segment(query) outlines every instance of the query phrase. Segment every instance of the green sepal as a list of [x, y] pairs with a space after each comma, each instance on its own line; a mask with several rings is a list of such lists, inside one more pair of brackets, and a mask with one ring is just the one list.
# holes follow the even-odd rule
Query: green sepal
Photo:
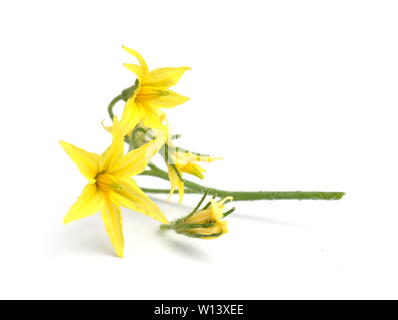
[[204, 228], [212, 227], [216, 225], [216, 223], [207, 223], [205, 224], [186, 224], [183, 226], [189, 229]]
[[127, 88], [122, 91], [121, 96], [122, 100], [126, 102], [133, 96], [135, 91], [138, 87], [139, 83], [138, 78], [133, 85]]
[[232, 208], [224, 213], [223, 215], [223, 219], [224, 218], [233, 213], [236, 209], [234, 206], [233, 208]]
[[201, 199], [197, 205], [192, 211], [186, 218], [187, 219], [193, 215], [194, 213], [198, 212], [198, 211], [200, 207], [204, 201], [208, 194], [208, 190], [206, 190]]
[[215, 233], [207, 235], [195, 234], [183, 234], [189, 237], [196, 238], [203, 238], [218, 237], [224, 234], [221, 232], [219, 233]]

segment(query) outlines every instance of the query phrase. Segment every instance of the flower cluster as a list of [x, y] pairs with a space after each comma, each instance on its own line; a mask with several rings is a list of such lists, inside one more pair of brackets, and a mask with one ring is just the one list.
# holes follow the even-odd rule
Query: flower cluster
[[[64, 141], [60, 142], [65, 151], [75, 163], [82, 174], [88, 181], [81, 195], [69, 210], [64, 219], [64, 224], [101, 212], [105, 227], [117, 255], [123, 258], [124, 242], [121, 213], [120, 207], [124, 207], [144, 214], [168, 226], [168, 220], [161, 210], [145, 193], [131, 177], [144, 173], [148, 165], [154, 170], [154, 165], [150, 163], [152, 157], [159, 153], [165, 161], [171, 187], [170, 195], [178, 188], [181, 203], [185, 188], [182, 174], [186, 173], [203, 179], [205, 170], [196, 163], [200, 161], [209, 162], [219, 159], [188, 151], [174, 146], [173, 140], [178, 137], [169, 135], [170, 129], [164, 109], [172, 108], [189, 100], [188, 98], [168, 89], [176, 84], [184, 73], [191, 68], [186, 67], [170, 68], [160, 68], [150, 71], [144, 58], [137, 52], [129, 48], [122, 47], [137, 59], [138, 64], [124, 64], [127, 68], [135, 73], [137, 78], [134, 85], [124, 90], [111, 104], [109, 110], [113, 121], [112, 126], [106, 128], [112, 135], [112, 144], [101, 154], [86, 151]], [[210, 217], [205, 224], [201, 222], [200, 213], [196, 213], [186, 220], [185, 226], [194, 223], [203, 227], [194, 229], [190, 231], [175, 230], [179, 233], [204, 238], [206, 234], [215, 237], [226, 232], [226, 222], [220, 222], [221, 217], [217, 210], [221, 210], [223, 201], [212, 203], [209, 209], [202, 211]], [[120, 123], [117, 117], [113, 115], [113, 105], [120, 100], [124, 100], [125, 104]], [[129, 143], [129, 151], [125, 154], [124, 149], [125, 142]]]
[[[223, 219], [235, 210], [224, 211], [224, 204], [229, 201], [257, 200], [284, 200], [288, 199], [307, 200], [338, 200], [344, 196], [344, 192], [312, 192], [290, 191], [281, 192], [265, 191], [228, 191], [206, 187], [184, 178], [185, 173], [203, 180], [205, 171], [200, 162], [211, 162], [221, 159], [192, 151], [176, 146], [174, 141], [181, 136], [172, 134], [165, 110], [176, 107], [190, 99], [169, 89], [175, 86], [189, 67], [161, 68], [150, 70], [144, 58], [138, 52], [126, 47], [122, 47], [136, 58], [138, 64], [125, 64], [128, 70], [132, 71], [136, 77], [131, 86], [125, 89], [110, 102], [108, 112], [113, 124], [105, 128], [112, 136], [112, 144], [101, 154], [86, 151], [66, 142], [61, 141], [61, 145], [76, 165], [88, 182], [79, 198], [72, 206], [65, 217], [64, 222], [68, 223], [101, 212], [105, 227], [117, 255], [122, 257], [124, 252], [124, 242], [121, 213], [121, 206], [142, 213], [162, 223], [161, 227], [189, 237], [204, 239], [215, 239], [227, 232], [227, 222]], [[169, 199], [176, 190], [179, 194], [179, 204], [186, 193], [201, 194], [206, 191], [202, 199], [193, 211], [185, 217], [169, 223], [163, 212], [145, 193], [169, 194]], [[132, 178], [137, 175], [151, 176], [169, 181], [171, 189], [162, 189], [140, 188]], [[120, 120], [114, 115], [113, 108], [120, 101], [124, 101], [124, 108]], [[156, 166], [151, 160], [157, 153], [164, 159], [165, 170]], [[208, 194], [215, 196], [202, 209], [200, 207]], [[123, 151], [126, 142], [129, 146], [127, 152]], [[216, 196], [224, 199], [216, 202]]]

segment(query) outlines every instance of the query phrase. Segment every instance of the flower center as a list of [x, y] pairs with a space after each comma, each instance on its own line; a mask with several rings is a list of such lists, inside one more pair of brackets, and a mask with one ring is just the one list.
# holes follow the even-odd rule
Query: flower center
[[97, 175], [96, 180], [97, 187], [101, 190], [106, 191], [114, 190], [118, 190], [122, 189], [122, 186], [118, 183], [116, 181], [112, 175], [105, 173], [101, 173]]
[[136, 98], [137, 101], [143, 101], [141, 102], [150, 101], [156, 99], [162, 96], [165, 96], [170, 94], [169, 90], [166, 88], [157, 88], [149, 86], [142, 86]]

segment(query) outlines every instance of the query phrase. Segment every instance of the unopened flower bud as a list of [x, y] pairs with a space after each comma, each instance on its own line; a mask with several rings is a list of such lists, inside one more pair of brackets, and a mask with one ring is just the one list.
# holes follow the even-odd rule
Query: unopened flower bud
[[228, 232], [227, 222], [223, 220], [225, 208], [224, 203], [232, 200], [232, 197], [227, 197], [220, 201], [215, 201], [212, 199], [209, 204], [199, 211], [195, 211], [183, 218], [179, 219], [168, 225], [164, 225], [161, 229], [171, 229], [178, 233], [189, 237], [205, 239], [212, 239], [217, 238]]

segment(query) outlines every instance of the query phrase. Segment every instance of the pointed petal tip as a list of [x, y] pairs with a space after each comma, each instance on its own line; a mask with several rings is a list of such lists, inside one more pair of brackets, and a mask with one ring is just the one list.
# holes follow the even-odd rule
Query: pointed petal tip
[[113, 117], [112, 124], [112, 130], [113, 132], [113, 128], [117, 128], [117, 130], [120, 126], [120, 123], [117, 116], [116, 115]]
[[63, 148], [66, 153], [68, 153], [68, 149], [71, 145], [71, 144], [65, 141], [61, 140], [59, 140], [59, 143], [62, 148]]
[[161, 217], [163, 218], [159, 221], [163, 223], [164, 224], [168, 224], [166, 225], [170, 224], [169, 220], [165, 217]]
[[184, 194], [184, 192], [180, 192], [179, 197], [179, 199], [178, 204], [181, 205], [183, 200]]
[[169, 220], [167, 218], [161, 210], [160, 212], [160, 208], [157, 213], [154, 213], [154, 212], [149, 216], [156, 220], [162, 223], [163, 224], [170, 224]]
[[105, 119], [101, 121], [101, 124], [102, 126], [107, 132], [112, 133], [112, 126], [106, 126], [105, 123]]

